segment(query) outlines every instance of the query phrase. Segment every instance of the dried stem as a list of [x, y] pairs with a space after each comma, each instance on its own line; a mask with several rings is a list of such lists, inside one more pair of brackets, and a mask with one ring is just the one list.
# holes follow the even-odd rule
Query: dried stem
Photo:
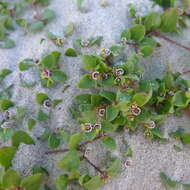
[[69, 151], [69, 149], [57, 149], [59, 150], [54, 150], [45, 152], [45, 154], [51, 154], [64, 153]]
[[89, 160], [87, 157], [83, 156], [84, 159], [94, 168], [102, 175], [104, 176], [105, 174], [105, 172], [103, 171]]

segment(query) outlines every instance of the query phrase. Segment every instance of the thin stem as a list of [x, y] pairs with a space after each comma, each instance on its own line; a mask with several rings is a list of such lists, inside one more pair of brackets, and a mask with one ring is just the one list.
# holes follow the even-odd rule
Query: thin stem
[[166, 36], [160, 33], [160, 31], [154, 31], [150, 32], [147, 36], [155, 36], [163, 39], [177, 46], [187, 50], [190, 51], [190, 47], [188, 47], [174, 40], [173, 40]]
[[134, 47], [136, 53], [138, 53], [138, 50], [139, 48], [137, 43], [130, 42], [126, 42], [127, 45], [130, 45]]
[[83, 156], [83, 157], [91, 166], [97, 170], [100, 174], [105, 175], [105, 172], [103, 171], [89, 160], [87, 157]]
[[57, 149], [59, 150], [54, 150], [45, 152], [45, 154], [51, 154], [64, 153], [69, 151], [69, 149]]
[[183, 75], [185, 75], [189, 73], [190, 73], [190, 70], [182, 72]]

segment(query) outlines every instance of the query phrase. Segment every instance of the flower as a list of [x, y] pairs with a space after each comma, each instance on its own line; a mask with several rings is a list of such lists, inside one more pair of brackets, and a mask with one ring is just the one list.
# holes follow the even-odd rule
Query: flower
[[81, 42], [81, 46], [86, 47], [88, 47], [90, 42], [90, 40], [88, 39], [82, 39]]
[[122, 68], [118, 68], [117, 70], [116, 68], [115, 74], [118, 76], [120, 76], [124, 74], [124, 70]]
[[46, 68], [43, 72], [42, 70], [42, 78], [44, 79], [48, 79], [51, 75], [51, 71], [47, 69]]
[[46, 108], [50, 108], [52, 105], [51, 101], [48, 99], [43, 102], [43, 106]]
[[100, 79], [100, 73], [97, 71], [96, 71], [92, 73], [91, 76], [93, 80], [97, 80]]
[[124, 166], [127, 168], [129, 166], [131, 166], [132, 161], [128, 159], [124, 162]]
[[101, 117], [103, 117], [105, 113], [105, 110], [106, 109], [102, 108], [98, 110], [98, 115]]
[[141, 113], [141, 109], [138, 107], [134, 108], [131, 110], [131, 111], [133, 115], [137, 116]]
[[39, 59], [35, 59], [34, 62], [34, 64], [39, 65], [40, 64], [40, 60]]
[[91, 132], [93, 128], [93, 125], [90, 123], [86, 123], [81, 125], [81, 130], [83, 130], [88, 133], [89, 132]]
[[100, 131], [101, 127], [101, 124], [95, 124], [94, 127], [95, 129], [99, 129]]
[[115, 81], [116, 83], [120, 83], [121, 82], [121, 78], [120, 77], [116, 77]]
[[109, 56], [111, 54], [111, 50], [106, 48], [103, 48], [100, 50], [102, 54]]
[[150, 129], [152, 129], [156, 127], [156, 125], [154, 121], [150, 120], [151, 121], [146, 121], [144, 124], [144, 126]]
[[137, 105], [135, 104], [131, 104], [131, 108], [133, 109], [137, 108]]

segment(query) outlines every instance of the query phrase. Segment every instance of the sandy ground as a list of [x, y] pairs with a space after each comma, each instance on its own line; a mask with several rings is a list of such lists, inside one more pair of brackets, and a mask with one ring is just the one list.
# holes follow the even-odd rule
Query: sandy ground
[[[90, 10], [85, 14], [81, 13], [77, 10], [75, 0], [53, 0], [50, 6], [50, 8], [56, 11], [57, 18], [45, 28], [57, 34], [63, 35], [63, 30], [69, 22], [75, 23], [75, 31], [72, 37], [66, 38], [66, 43], [64, 48], [57, 48], [51, 41], [45, 40], [41, 45], [39, 40], [45, 36], [45, 32], [33, 34], [24, 35], [21, 29], [16, 30], [11, 36], [17, 43], [15, 48], [8, 50], [0, 50], [0, 69], [5, 68], [9, 68], [14, 71], [7, 79], [7, 83], [14, 83], [13, 98], [18, 104], [26, 106], [30, 111], [30, 116], [35, 116], [35, 112], [38, 108], [34, 102], [36, 92], [47, 92], [51, 98], [62, 98], [61, 110], [56, 110], [54, 114], [51, 122], [46, 125], [39, 123], [30, 134], [36, 139], [42, 134], [45, 127], [53, 129], [60, 127], [68, 128], [74, 132], [78, 125], [71, 119], [67, 110], [76, 94], [80, 94], [81, 91], [75, 86], [81, 75], [81, 60], [79, 57], [73, 58], [62, 56], [61, 61], [63, 70], [68, 74], [69, 78], [66, 83], [55, 88], [43, 89], [39, 83], [34, 89], [28, 89], [21, 87], [19, 80], [19, 71], [17, 67], [17, 63], [25, 58], [38, 58], [54, 50], [58, 50], [64, 52], [68, 47], [72, 47], [72, 41], [77, 38], [93, 37], [101, 34], [104, 38], [102, 47], [108, 47], [118, 42], [122, 30], [130, 26], [130, 19], [127, 10], [128, 3], [134, 3], [140, 13], [145, 14], [153, 10], [152, 5], [149, 0], [108, 0], [109, 6], [105, 8], [101, 7], [98, 1], [88, 0], [84, 5]], [[182, 145], [172, 140], [163, 144], [156, 142], [150, 142], [143, 137], [139, 131], [131, 136], [125, 135], [124, 137], [129, 143], [134, 152], [132, 160], [132, 165], [116, 178], [108, 181], [106, 185], [99, 189], [104, 190], [161, 190], [165, 189], [160, 180], [159, 173], [164, 172], [176, 180], [180, 180], [185, 183], [190, 183], [190, 170], [189, 159], [190, 151], [186, 146], [182, 152], [176, 152], [173, 148], [173, 144]], [[174, 71], [181, 71], [190, 69], [189, 59], [190, 53], [174, 46], [161, 40], [162, 47], [155, 52], [152, 58], [145, 61], [146, 73], [145, 77], [160, 77], [165, 73], [167, 61], [172, 64]], [[43, 153], [47, 150], [47, 144], [37, 140], [36, 146], [31, 146], [22, 144], [19, 149], [14, 160], [13, 167], [19, 170], [24, 175], [31, 173], [31, 167], [36, 164], [47, 168], [50, 172], [50, 184], [59, 172], [55, 167], [55, 162], [62, 156], [48, 156]], [[169, 117], [163, 126], [164, 133], [181, 127], [189, 129], [189, 118], [184, 116], [180, 118]], [[103, 149], [97, 145], [91, 145], [92, 150], [95, 149], [90, 156], [96, 164], [101, 164], [100, 158], [104, 159]], [[190, 46], [190, 39], [189, 30], [183, 32], [180, 36], [171, 36], [181, 42]], [[37, 76], [34, 71], [27, 72], [23, 76], [34, 81]], [[115, 153], [121, 155], [122, 151], [121, 140], [122, 134], [118, 134], [117, 139], [120, 151]], [[72, 85], [65, 93], [60, 92], [66, 84]], [[23, 123], [17, 127], [27, 130], [26, 121], [23, 121]], [[88, 50], [84, 50], [85, 53], [96, 52], [98, 48], [92, 48]], [[179, 187], [176, 189], [180, 190], [183, 188]], [[158, 7], [154, 8], [159, 11]]]

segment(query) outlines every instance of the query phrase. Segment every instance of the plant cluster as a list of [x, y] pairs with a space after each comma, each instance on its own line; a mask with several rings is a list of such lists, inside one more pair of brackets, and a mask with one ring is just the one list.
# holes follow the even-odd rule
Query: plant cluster
[[6, 1], [2, 0], [1, 2], [0, 0], [0, 48], [13, 48], [15, 45], [15, 41], [9, 38], [9, 34], [10, 32], [15, 30], [16, 26], [18, 26], [24, 28], [24, 30], [28, 32], [28, 31], [35, 32], [43, 29], [47, 23], [48, 23], [55, 17], [55, 13], [51, 10], [47, 8], [40, 13], [38, 13], [35, 11], [32, 19], [28, 20], [24, 18], [21, 18], [22, 13], [23, 15], [24, 10], [29, 8], [31, 7], [42, 6], [46, 6], [49, 4], [49, 0], [21, 0], [17, 2]]
[[[109, 48], [102, 48], [98, 54], [82, 55], [82, 63], [84, 70], [84, 74], [78, 83], [78, 87], [82, 89], [96, 89], [96, 93], [86, 93], [76, 96], [70, 109], [71, 114], [73, 118], [78, 124], [78, 132], [74, 134], [62, 129], [56, 132], [46, 129], [43, 135], [38, 138], [42, 141], [48, 141], [48, 147], [53, 150], [48, 150], [45, 154], [51, 154], [64, 153], [62, 159], [58, 161], [57, 166], [64, 173], [56, 177], [55, 184], [57, 190], [79, 189], [94, 190], [100, 187], [104, 182], [122, 172], [123, 168], [130, 165], [129, 157], [133, 156], [133, 152], [126, 140], [122, 141], [126, 148], [125, 156], [127, 160], [114, 157], [111, 153], [117, 149], [117, 143], [114, 138], [116, 132], [121, 130], [130, 131], [141, 130], [146, 138], [163, 142], [168, 140], [162, 135], [161, 125], [168, 114], [181, 115], [189, 105], [190, 99], [190, 81], [183, 78], [184, 73], [175, 73], [169, 68], [165, 76], [161, 79], [143, 80], [143, 75], [145, 71], [141, 63], [142, 58], [150, 57], [155, 49], [161, 46], [154, 37], [162, 38], [173, 44], [186, 50], [190, 51], [190, 48], [183, 45], [165, 36], [163, 33], [179, 32], [185, 26], [185, 18], [189, 16], [187, 10], [174, 8], [167, 10], [161, 14], [154, 13], [141, 17], [137, 16], [135, 9], [131, 8], [130, 13], [133, 18], [133, 26], [123, 31], [121, 35], [121, 41], [119, 45], [115, 45]], [[13, 158], [20, 144], [22, 143], [34, 145], [35, 142], [25, 131], [13, 129], [12, 125], [6, 128], [4, 124], [13, 120], [16, 123], [28, 115], [28, 111], [22, 107], [16, 107], [16, 113], [11, 113], [16, 104], [11, 101], [10, 91], [12, 86], [5, 87], [2, 85], [2, 92], [0, 92], [0, 111], [2, 115], [1, 127], [4, 141], [11, 139], [11, 146], [0, 148], [0, 163], [2, 167], [0, 170], [0, 189], [4, 190], [8, 189], [15, 190], [38, 190], [44, 182], [44, 177], [47, 177], [48, 171], [41, 167], [33, 166], [33, 175], [23, 179], [20, 176], [15, 170], [10, 169]], [[65, 81], [67, 77], [65, 73], [60, 70], [59, 60], [61, 53], [54, 51], [38, 60], [26, 59], [17, 64], [21, 72], [34, 68], [39, 74], [39, 78], [43, 87], [49, 87]], [[28, 129], [31, 130], [35, 127], [36, 122], [48, 122], [51, 118], [52, 111], [63, 100], [59, 99], [52, 100], [46, 93], [40, 92], [36, 94], [36, 103], [39, 107], [35, 118], [28, 117]], [[108, 159], [104, 165], [100, 167], [93, 163], [89, 158], [90, 149], [86, 146], [99, 141], [107, 149], [110, 155]], [[74, 48], [66, 49], [65, 56], [77, 56], [80, 48], [90, 47], [94, 45], [100, 45], [103, 37], [100, 36], [88, 39], [77, 39]], [[170, 136], [181, 140], [183, 144], [190, 144], [190, 134], [186, 133], [184, 129], [179, 129], [170, 133]], [[160, 174], [161, 178], [165, 184], [171, 187], [175, 187], [177, 183], [173, 181], [163, 173]], [[3, 69], [0, 73], [0, 83], [11, 71], [7, 69]], [[124, 52], [127, 45], [134, 48], [134, 52], [126, 56]], [[21, 78], [21, 84], [25, 87], [33, 87], [37, 82], [31, 84]], [[83, 164], [84, 162], [88, 163], [96, 172], [94, 176]], [[79, 10], [84, 10], [82, 6], [83, 1], [79, 0], [78, 3]], [[72, 34], [73, 25], [67, 29], [68, 35]], [[51, 188], [45, 185], [45, 190], [51, 190]], [[56, 149], [61, 145], [66, 148], [62, 149]], [[175, 146], [176, 151], [181, 151], [179, 147]], [[187, 183], [183, 187], [190, 187]], [[40, 1], [31, 1], [35, 4]], [[57, 37], [50, 35], [52, 39]]]

